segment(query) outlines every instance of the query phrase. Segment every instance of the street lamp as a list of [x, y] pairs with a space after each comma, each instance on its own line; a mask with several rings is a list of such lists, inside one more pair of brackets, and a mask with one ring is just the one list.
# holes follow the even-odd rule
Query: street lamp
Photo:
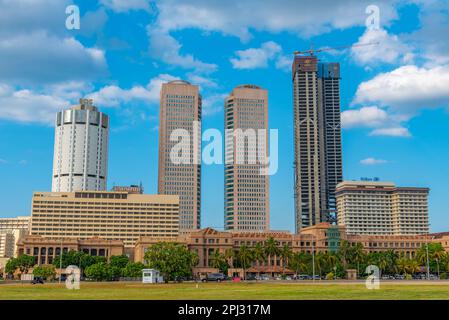
[[[427, 232], [426, 237], [426, 258], [427, 274], [427, 280], [430, 280], [430, 271], [429, 254], [429, 250], [428, 245], [429, 247], [428, 235], [429, 235]], [[429, 226], [428, 224], [430, 231], [430, 223]]]
[[315, 249], [314, 240], [315, 238], [313, 234], [311, 234], [312, 238], [312, 267], [313, 279], [313, 283], [315, 280]]

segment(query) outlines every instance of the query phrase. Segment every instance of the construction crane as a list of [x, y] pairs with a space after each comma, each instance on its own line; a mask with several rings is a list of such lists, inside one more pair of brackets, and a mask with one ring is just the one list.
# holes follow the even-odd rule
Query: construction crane
[[373, 42], [371, 43], [366, 43], [358, 44], [343, 46], [331, 47], [327, 47], [315, 50], [313, 49], [302, 51], [296, 51], [292, 53], [295, 55], [305, 54], [309, 54], [312, 56], [316, 53], [324, 51], [328, 51], [333, 50], [343, 49], [357, 47], [373, 45], [377, 45], [380, 43], [378, 42]]

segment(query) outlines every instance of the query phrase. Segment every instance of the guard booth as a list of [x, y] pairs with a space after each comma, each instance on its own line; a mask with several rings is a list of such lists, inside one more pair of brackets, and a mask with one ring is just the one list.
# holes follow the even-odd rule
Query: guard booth
[[154, 269], [143, 269], [142, 272], [142, 283], [163, 283], [163, 278], [158, 270]]

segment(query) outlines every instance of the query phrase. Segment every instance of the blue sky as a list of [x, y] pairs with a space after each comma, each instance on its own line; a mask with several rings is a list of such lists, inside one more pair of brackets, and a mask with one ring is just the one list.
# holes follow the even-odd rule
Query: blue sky
[[[146, 193], [157, 193], [158, 102], [160, 84], [179, 77], [201, 86], [204, 108], [203, 128], [223, 128], [223, 99], [236, 85], [248, 83], [259, 85], [269, 91], [269, 120], [271, 128], [279, 129], [279, 170], [271, 179], [271, 229], [294, 230], [292, 150], [291, 51], [365, 43], [379, 44], [324, 52], [319, 55], [320, 61], [341, 62], [344, 178], [376, 177], [405, 186], [424, 186], [430, 188], [430, 218], [432, 231], [449, 230], [449, 220], [447, 216], [449, 139], [449, 5], [448, 1], [319, 1], [303, 3], [299, 1], [253, 1], [168, 0], [152, 2], [141, 0], [68, 1], [64, 0], [20, 1], [0, 0], [0, 181], [0, 216], [29, 215], [32, 192], [50, 190], [54, 138], [53, 121], [57, 111], [77, 102], [79, 97], [92, 97], [98, 106], [111, 117], [108, 186], [143, 183]], [[202, 226], [223, 227], [223, 166], [203, 166]], [[81, 19], [80, 30], [67, 30], [65, 8], [73, 3], [79, 6]], [[366, 19], [370, 16], [365, 11], [370, 3], [379, 7], [379, 28], [367, 28]]]

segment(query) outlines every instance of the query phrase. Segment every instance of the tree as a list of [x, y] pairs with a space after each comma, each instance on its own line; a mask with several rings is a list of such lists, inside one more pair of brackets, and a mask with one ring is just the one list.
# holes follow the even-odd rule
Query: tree
[[287, 244], [282, 247], [283, 248], [279, 251], [279, 255], [282, 261], [282, 268], [283, 272], [281, 273], [285, 274], [285, 268], [288, 263], [288, 261], [290, 258], [292, 254], [292, 250]]
[[109, 263], [111, 267], [117, 267], [120, 269], [122, 269], [126, 267], [129, 262], [129, 260], [128, 256], [124, 255], [120, 255], [116, 256], [112, 256], [110, 257], [110, 261]]
[[213, 254], [214, 255], [211, 255], [209, 259], [211, 267], [219, 269], [221, 272], [226, 273], [227, 273], [228, 266], [225, 255], [219, 252], [219, 250], [215, 250]]
[[27, 273], [29, 268], [33, 267], [35, 263], [35, 260], [33, 256], [31, 256], [23, 254], [16, 258], [10, 259], [8, 262], [11, 262], [10, 263], [9, 267], [7, 262], [7, 267], [6, 273], [14, 273], [18, 268], [22, 274]]
[[193, 266], [197, 265], [198, 261], [198, 257], [195, 252], [190, 252], [184, 245], [172, 242], [160, 242], [150, 246], [145, 254], [144, 258], [148, 263], [149, 267], [159, 270], [163, 276], [165, 281], [174, 280], [179, 277], [191, 276]]
[[346, 270], [347, 268], [348, 263], [350, 262], [351, 256], [351, 248], [350, 244], [347, 240], [343, 240], [341, 243], [341, 244], [338, 251], [338, 255], [342, 261], [344, 269]]
[[245, 281], [246, 277], [246, 271], [249, 267], [253, 261], [253, 254], [252, 250], [247, 247], [246, 245], [242, 245], [239, 249], [236, 256], [241, 268], [243, 269], [243, 278]]
[[5, 273], [12, 275], [13, 275], [16, 270], [17, 270], [18, 266], [18, 262], [17, 258], [12, 258], [8, 260], [5, 266]]
[[264, 249], [267, 256], [271, 258], [272, 258], [278, 255], [279, 253], [279, 249], [278, 245], [276, 241], [273, 237], [269, 237], [266, 241], [264, 245]]
[[137, 278], [142, 277], [142, 271], [145, 267], [145, 265], [143, 263], [139, 262], [136, 263], [130, 262], [122, 269], [122, 274], [124, 277]]
[[112, 275], [110, 267], [106, 264], [101, 262], [100, 263], [96, 263], [87, 267], [85, 270], [85, 273], [88, 278], [97, 281], [111, 280], [112, 279]]
[[355, 263], [356, 261], [357, 267], [357, 275], [359, 275], [360, 267], [359, 269], [360, 263], [361, 263], [365, 260], [366, 256], [364, 252], [364, 248], [362, 244], [362, 243], [357, 242], [351, 249], [352, 249], [351, 255], [354, 260]]
[[226, 260], [229, 267], [233, 267], [233, 260], [235, 257], [235, 253], [233, 249], [226, 249], [225, 253], [224, 254]]
[[44, 265], [42, 266], [36, 266], [33, 270], [33, 275], [37, 277], [42, 277], [48, 279], [54, 279], [56, 272], [55, 267], [52, 265]]
[[267, 255], [263, 245], [259, 242], [254, 246], [253, 251], [254, 260], [258, 262], [260, 265], [264, 263], [267, 259]]
[[297, 252], [299, 253], [293, 253], [291, 257], [288, 261], [288, 267], [293, 270], [294, 270], [297, 275], [301, 273], [302, 272], [306, 272], [306, 271], [308, 267], [308, 260], [309, 260], [306, 253], [302, 252]]

